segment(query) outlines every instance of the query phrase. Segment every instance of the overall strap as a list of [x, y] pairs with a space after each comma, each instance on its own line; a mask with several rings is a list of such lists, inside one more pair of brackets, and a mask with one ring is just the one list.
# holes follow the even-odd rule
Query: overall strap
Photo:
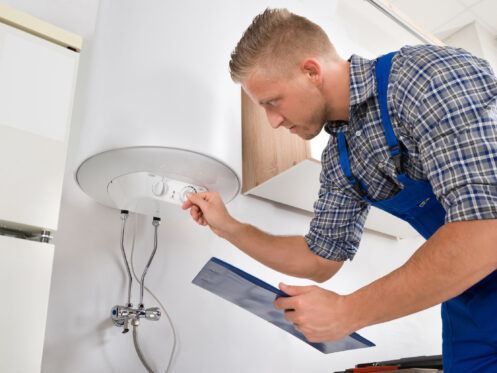
[[397, 170], [400, 171], [401, 163], [401, 150], [396, 136], [394, 132], [389, 113], [387, 100], [388, 84], [392, 61], [392, 59], [396, 52], [391, 52], [391, 53], [378, 57], [376, 61], [375, 73], [377, 86], [378, 100], [380, 108], [381, 118], [385, 136], [389, 148], [390, 154], [394, 161]]
[[344, 174], [347, 178], [351, 186], [364, 198], [367, 194], [366, 187], [355, 178], [351, 171], [349, 159], [348, 154], [348, 149], [345, 135], [342, 130], [337, 133], [337, 142], [339, 154], [340, 165]]

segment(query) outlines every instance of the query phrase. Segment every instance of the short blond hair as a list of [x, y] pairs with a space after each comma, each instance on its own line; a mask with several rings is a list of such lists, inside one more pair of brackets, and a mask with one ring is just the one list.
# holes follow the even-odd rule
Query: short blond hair
[[255, 17], [231, 54], [229, 65], [231, 77], [235, 82], [242, 82], [250, 73], [254, 67], [265, 67], [276, 66], [283, 68], [297, 64], [304, 54], [318, 56], [326, 54], [336, 55], [335, 49], [328, 37], [321, 27], [304, 17], [292, 13], [285, 9], [274, 9], [268, 8], [263, 12]]

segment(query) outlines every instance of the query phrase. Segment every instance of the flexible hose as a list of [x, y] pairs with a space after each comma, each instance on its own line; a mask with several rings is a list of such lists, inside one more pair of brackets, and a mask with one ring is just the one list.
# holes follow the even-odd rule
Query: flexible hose
[[[169, 358], [168, 364], [166, 368], [165, 373], [169, 373], [171, 367], [174, 354], [176, 350], [176, 344], [177, 338], [175, 329], [172, 321], [165, 307], [162, 303], [145, 285], [144, 288], [149, 294], [159, 305], [163, 311], [167, 318], [172, 330], [173, 336], [173, 345], [170, 353]], [[140, 284], [140, 281], [137, 276], [134, 267], [134, 261], [133, 263], [134, 255], [135, 241], [136, 235], [138, 215], [133, 213], [133, 231], [132, 236], [131, 259], [131, 269], [136, 281]], [[139, 340], [136, 340], [137, 345]], [[138, 348], [137, 351], [138, 354]]]
[[153, 250], [149, 259], [145, 267], [141, 278], [140, 287], [140, 306], [144, 305], [143, 304], [143, 293], [145, 281], [145, 277], [157, 250], [157, 245], [158, 241], [157, 237], [158, 225], [160, 224], [159, 221], [154, 219], [153, 223], [154, 229], [154, 241]]
[[128, 299], [127, 303], [128, 307], [130, 305], [131, 297], [132, 280], [133, 280], [131, 273], [130, 268], [125, 251], [124, 246], [124, 241], [126, 222], [128, 217], [128, 213], [123, 213], [122, 211], [121, 216], [122, 223], [121, 236], [121, 250], [124, 262], [127, 270], [129, 282], [128, 285]]
[[135, 349], [138, 355], [141, 362], [148, 372], [149, 373], [154, 373], [154, 372], [150, 367], [146, 361], [143, 355], [139, 345], [137, 333], [137, 327], [134, 323], [133, 326], [133, 340]]

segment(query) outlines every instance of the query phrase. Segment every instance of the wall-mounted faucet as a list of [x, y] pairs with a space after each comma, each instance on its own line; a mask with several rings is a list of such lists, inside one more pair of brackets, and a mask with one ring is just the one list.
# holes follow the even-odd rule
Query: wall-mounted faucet
[[161, 316], [161, 310], [157, 307], [153, 307], [145, 309], [140, 307], [136, 308], [132, 308], [132, 306], [121, 306], [117, 305], [113, 307], [111, 312], [114, 325], [119, 327], [123, 327], [123, 333], [129, 332], [129, 323], [131, 322], [133, 326], [138, 326], [141, 318], [146, 318], [147, 320], [158, 321]]

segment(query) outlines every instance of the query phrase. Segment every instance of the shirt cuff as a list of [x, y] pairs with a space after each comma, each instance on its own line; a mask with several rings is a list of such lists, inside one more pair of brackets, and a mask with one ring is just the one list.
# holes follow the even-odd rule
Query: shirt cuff
[[326, 259], [337, 261], [353, 260], [358, 247], [358, 242], [355, 246], [352, 242], [334, 239], [330, 239], [321, 235], [312, 229], [309, 233], [304, 236], [305, 239], [311, 251], [317, 255]]
[[445, 221], [446, 223], [450, 222], [461, 221], [474, 220], [497, 219], [497, 186], [485, 184], [470, 184], [458, 188], [451, 192], [443, 199], [447, 213]]

